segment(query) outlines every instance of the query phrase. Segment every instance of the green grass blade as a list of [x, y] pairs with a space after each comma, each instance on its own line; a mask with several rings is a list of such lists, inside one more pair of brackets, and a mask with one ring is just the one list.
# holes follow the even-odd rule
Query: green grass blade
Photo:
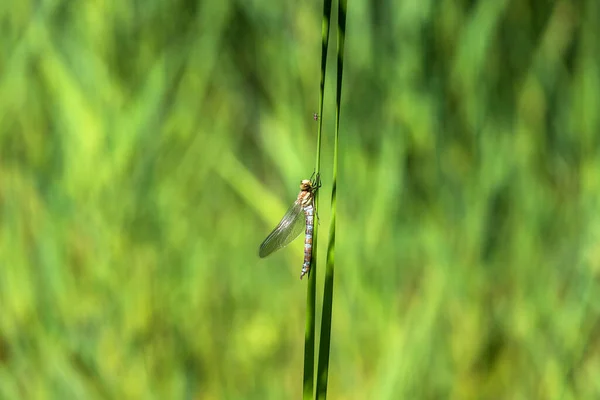
[[342, 84], [344, 47], [346, 23], [346, 18], [347, 0], [339, 0], [338, 21], [337, 66], [336, 101], [336, 115], [334, 139], [333, 162], [332, 194], [331, 203], [331, 217], [329, 233], [329, 241], [327, 251], [326, 273], [324, 289], [322, 315], [318, 361], [316, 399], [326, 399], [327, 395], [327, 390], [331, 336], [331, 325], [333, 296], [335, 242], [336, 218], [337, 188], [338, 149], [339, 129], [339, 122]]
[[[317, 254], [318, 223], [314, 225], [313, 236], [313, 252], [310, 271], [308, 279], [307, 294], [305, 332], [304, 366], [303, 383], [303, 399], [311, 399], [313, 395], [314, 383], [315, 329], [316, 292]], [[321, 70], [321, 74], [319, 92], [319, 120], [317, 136], [317, 143], [315, 173], [320, 174], [321, 146], [321, 141], [324, 89], [330, 21], [331, 9], [331, 0], [325, 0], [323, 8]], [[318, 203], [319, 195], [317, 190], [314, 201], [315, 205], [315, 214], [318, 210]]]

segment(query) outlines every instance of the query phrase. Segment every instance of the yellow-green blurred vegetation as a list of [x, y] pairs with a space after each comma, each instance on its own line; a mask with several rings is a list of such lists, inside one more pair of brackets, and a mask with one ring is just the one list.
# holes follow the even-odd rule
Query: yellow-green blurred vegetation
[[[322, 5], [316, 1], [223, 0], [126, 1], [6, 0], [0, 3], [0, 399], [292, 399], [301, 397], [306, 283], [298, 279], [302, 261], [302, 240], [262, 261], [257, 257], [258, 246], [297, 195], [299, 181], [313, 173], [320, 72]], [[341, 116], [337, 243], [329, 395], [333, 399], [599, 399], [600, 391], [600, 1], [596, 0], [422, 0], [349, 1]], [[319, 284], [321, 288], [329, 218], [336, 48], [330, 48], [323, 120], [323, 185], [320, 203]]]

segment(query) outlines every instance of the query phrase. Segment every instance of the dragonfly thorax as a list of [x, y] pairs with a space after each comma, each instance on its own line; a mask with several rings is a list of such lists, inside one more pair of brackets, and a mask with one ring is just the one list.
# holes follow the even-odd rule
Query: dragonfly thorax
[[299, 202], [302, 207], [304, 207], [308, 205], [312, 202], [313, 196], [312, 191], [308, 190], [304, 190], [299, 193], [297, 200], [297, 202]]

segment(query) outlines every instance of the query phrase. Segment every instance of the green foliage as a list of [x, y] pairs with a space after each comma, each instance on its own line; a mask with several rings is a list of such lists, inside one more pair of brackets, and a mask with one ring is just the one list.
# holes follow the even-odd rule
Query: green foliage
[[[298, 181], [312, 174], [321, 44], [321, 12], [317, 2], [263, 1], [6, 1], [0, 5], [0, 308], [0, 398], [150, 398], [265, 399], [298, 398], [301, 392], [306, 283], [297, 279], [302, 263], [301, 240], [263, 261], [257, 258], [258, 245], [295, 197]], [[597, 0], [383, 1], [349, 3], [345, 51], [337, 196], [336, 275], [328, 390], [330, 398], [593, 399], [600, 397], [599, 287], [600, 283], [600, 74], [600, 4]], [[325, 81], [320, 222], [327, 228], [332, 154], [335, 80]], [[319, 240], [319, 263], [325, 260], [327, 240]], [[335, 62], [329, 62], [327, 76], [335, 76]]]

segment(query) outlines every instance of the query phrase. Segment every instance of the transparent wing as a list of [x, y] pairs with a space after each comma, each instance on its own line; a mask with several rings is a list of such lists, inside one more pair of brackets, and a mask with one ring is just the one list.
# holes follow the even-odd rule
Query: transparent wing
[[275, 251], [284, 247], [298, 237], [305, 227], [305, 219], [300, 202], [295, 201], [284, 215], [279, 223], [263, 242], [260, 247], [259, 251], [259, 255], [262, 259]]

